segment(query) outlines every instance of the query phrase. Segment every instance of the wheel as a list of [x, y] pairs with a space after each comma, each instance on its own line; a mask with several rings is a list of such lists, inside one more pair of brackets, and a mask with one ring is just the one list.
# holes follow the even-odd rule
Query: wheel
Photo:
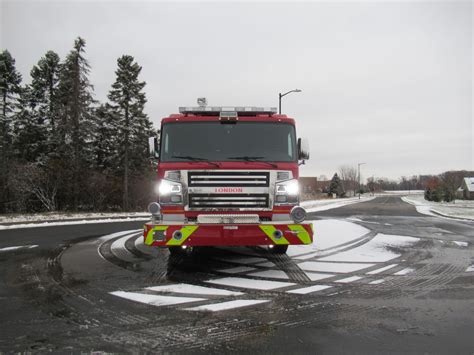
[[288, 246], [289, 245], [276, 245], [269, 251], [273, 254], [285, 254], [287, 252]]

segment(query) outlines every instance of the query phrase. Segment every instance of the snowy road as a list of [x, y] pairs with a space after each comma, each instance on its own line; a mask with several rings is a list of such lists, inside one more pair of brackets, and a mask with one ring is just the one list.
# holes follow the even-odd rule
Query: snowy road
[[471, 331], [474, 327], [474, 223], [419, 215], [415, 208], [396, 197], [388, 196], [331, 210], [312, 213], [316, 236], [314, 245], [290, 247], [286, 256], [275, 256], [260, 248], [211, 248], [202, 250], [191, 257], [170, 257], [166, 250], [151, 249], [143, 245], [138, 222], [76, 226], [64, 226], [0, 231], [1, 297], [6, 305], [1, 311], [0, 351], [47, 351], [94, 350], [128, 352], [220, 352], [224, 351], [280, 353], [349, 352], [471, 352], [474, 348]]

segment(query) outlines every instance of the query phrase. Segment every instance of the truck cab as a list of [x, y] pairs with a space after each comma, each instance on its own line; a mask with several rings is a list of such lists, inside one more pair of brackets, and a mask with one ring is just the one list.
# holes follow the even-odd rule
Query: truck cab
[[303, 222], [306, 216], [305, 210], [299, 206], [299, 165], [310, 157], [305, 140], [297, 139], [294, 119], [276, 113], [276, 108], [250, 107], [218, 107], [200, 106], [196, 107], [180, 107], [179, 112], [161, 120], [160, 137], [150, 138], [150, 153], [157, 162], [156, 200], [148, 206], [153, 219], [144, 226], [144, 241], [146, 245], [168, 247], [173, 254], [199, 246], [267, 246], [272, 253], [285, 253], [289, 245], [310, 244], [313, 240], [312, 224]]

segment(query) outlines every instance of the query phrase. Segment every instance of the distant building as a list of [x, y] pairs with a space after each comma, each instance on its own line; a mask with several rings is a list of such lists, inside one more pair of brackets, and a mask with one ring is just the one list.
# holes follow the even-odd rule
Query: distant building
[[305, 194], [317, 193], [317, 178], [315, 177], [301, 177], [298, 179], [300, 187], [300, 191]]
[[463, 191], [463, 198], [465, 199], [474, 200], [474, 177], [465, 177], [463, 180], [460, 190], [461, 188]]

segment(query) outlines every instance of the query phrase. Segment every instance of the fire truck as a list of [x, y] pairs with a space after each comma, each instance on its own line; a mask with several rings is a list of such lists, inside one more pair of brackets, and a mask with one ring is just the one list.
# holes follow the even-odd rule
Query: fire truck
[[213, 107], [202, 104], [197, 107], [180, 107], [178, 113], [162, 119], [159, 137], [149, 138], [150, 157], [154, 158], [157, 169], [156, 200], [149, 205], [148, 209], [152, 216], [151, 221], [144, 226], [144, 241], [145, 245], [169, 248], [170, 254], [188, 253], [198, 246], [261, 246], [276, 254], [286, 253], [289, 245], [311, 244], [313, 240], [312, 223], [304, 223], [306, 212], [299, 204], [299, 165], [309, 158], [309, 151], [306, 139], [296, 138], [295, 119], [277, 113], [276, 108], [252, 107]]

